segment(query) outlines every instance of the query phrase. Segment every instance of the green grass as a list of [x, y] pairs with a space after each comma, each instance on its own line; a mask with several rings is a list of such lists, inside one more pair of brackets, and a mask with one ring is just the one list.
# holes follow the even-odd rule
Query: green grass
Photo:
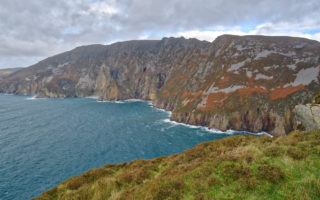
[[280, 199], [320, 199], [320, 130], [311, 132], [293, 132], [287, 136], [274, 138], [249, 136], [235, 136], [211, 142], [204, 143], [180, 154], [149, 160], [139, 160], [118, 165], [108, 165], [102, 168], [92, 170], [82, 175], [67, 180], [51, 190], [44, 193], [36, 199], [110, 199], [114, 200], [147, 199], [154, 199], [158, 200], [173, 199], [199, 200], [204, 199], [271, 199], [275, 200]]

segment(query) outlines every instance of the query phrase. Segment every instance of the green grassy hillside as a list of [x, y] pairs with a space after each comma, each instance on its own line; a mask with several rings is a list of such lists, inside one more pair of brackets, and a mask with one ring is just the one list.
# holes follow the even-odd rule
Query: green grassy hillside
[[135, 199], [156, 199], [160, 200], [167, 199], [257, 199], [261, 200], [266, 199], [320, 199], [320, 131], [314, 131], [305, 133], [294, 132], [285, 137], [278, 137], [274, 138], [249, 136], [235, 136], [211, 142], [200, 144], [192, 149], [176, 155], [148, 160], [139, 160], [128, 163], [116, 165], [110, 165], [97, 169], [92, 170], [80, 176], [71, 178], [36, 199], [122, 199], [126, 200]]

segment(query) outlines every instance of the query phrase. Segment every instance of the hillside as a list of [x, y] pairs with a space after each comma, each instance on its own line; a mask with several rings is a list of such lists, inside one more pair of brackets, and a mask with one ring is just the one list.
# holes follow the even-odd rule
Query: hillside
[[0, 81], [0, 92], [36, 95], [50, 97], [73, 97], [98, 96], [102, 99], [114, 100], [136, 98], [150, 100], [158, 107], [173, 111], [172, 119], [176, 121], [206, 126], [223, 130], [233, 129], [237, 130], [266, 131], [274, 135], [283, 135], [296, 128], [293, 111], [294, 107], [299, 104], [311, 103], [320, 90], [320, 42], [301, 38], [287, 37], [245, 36], [223, 35], [211, 43], [194, 39], [174, 38], [165, 38], [161, 40], [150, 40], [119, 42], [109, 45], [92, 45], [79, 47], [73, 50], [51, 57], [11, 75]]
[[22, 68], [0, 68], [0, 80], [1, 80], [5, 78], [11, 74], [21, 69]]
[[201, 144], [180, 154], [149, 160], [141, 160], [115, 165], [110, 165], [97, 169], [91, 170], [84, 174], [67, 180], [49, 191], [44, 193], [36, 199], [40, 200], [61, 199], [119, 199], [129, 200], [134, 199], [191, 199], [273, 199], [320, 199], [320, 131], [304, 132], [294, 132], [285, 137], [274, 137], [236, 136]]

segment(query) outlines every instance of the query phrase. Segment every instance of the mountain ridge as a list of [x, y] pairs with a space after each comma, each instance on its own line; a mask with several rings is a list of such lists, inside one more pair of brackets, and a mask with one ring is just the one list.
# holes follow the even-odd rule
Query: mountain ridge
[[23, 69], [18, 67], [16, 68], [0, 68], [0, 80], [5, 78], [15, 72], [21, 69]]
[[117, 100], [136, 98], [150, 100], [158, 107], [173, 111], [172, 119], [176, 121], [206, 126], [223, 130], [232, 129], [238, 130], [265, 131], [275, 135], [283, 135], [296, 128], [293, 110], [295, 105], [310, 103], [320, 90], [319, 80], [320, 64], [320, 43], [316, 41], [300, 38], [281, 36], [245, 36], [223, 35], [218, 37], [212, 42], [181, 38], [164, 38], [160, 40], [135, 40], [107, 45], [91, 45], [78, 47], [74, 49], [48, 58], [36, 64], [13, 73], [0, 82], [0, 92], [6, 92], [20, 94], [28, 94], [49, 97], [71, 97], [98, 96], [102, 99]]

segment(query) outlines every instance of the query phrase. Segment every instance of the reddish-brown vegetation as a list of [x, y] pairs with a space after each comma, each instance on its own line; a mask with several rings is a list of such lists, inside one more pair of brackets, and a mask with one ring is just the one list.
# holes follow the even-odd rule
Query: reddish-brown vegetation
[[269, 92], [265, 89], [261, 87], [248, 87], [246, 88], [242, 88], [238, 90], [238, 92], [240, 95], [241, 96], [247, 96], [251, 95], [255, 93], [265, 93]]
[[228, 98], [229, 94], [227, 93], [221, 92], [217, 92], [219, 93], [213, 93], [209, 94], [207, 99], [206, 110], [208, 109], [209, 110], [215, 107], [215, 106], [219, 106], [223, 105], [225, 99], [226, 100]]
[[303, 85], [299, 85], [297, 86], [291, 87], [293, 86], [282, 88], [277, 88], [271, 91], [270, 98], [270, 100], [275, 100], [283, 98], [285, 98], [289, 95], [302, 90], [304, 89], [304, 86]]

